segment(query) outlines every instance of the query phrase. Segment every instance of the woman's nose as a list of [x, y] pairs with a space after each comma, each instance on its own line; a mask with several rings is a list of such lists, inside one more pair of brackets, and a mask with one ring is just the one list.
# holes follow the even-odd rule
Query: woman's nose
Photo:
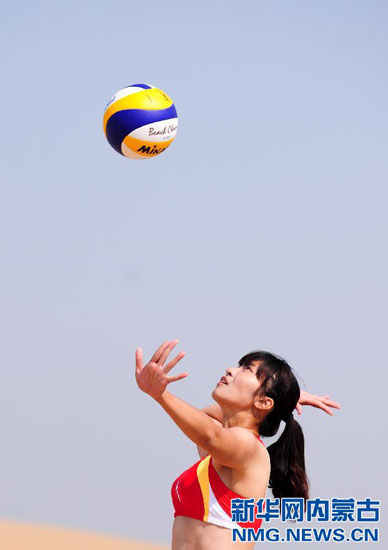
[[232, 367], [228, 367], [226, 370], [226, 375], [234, 376], [233, 375], [233, 369]]

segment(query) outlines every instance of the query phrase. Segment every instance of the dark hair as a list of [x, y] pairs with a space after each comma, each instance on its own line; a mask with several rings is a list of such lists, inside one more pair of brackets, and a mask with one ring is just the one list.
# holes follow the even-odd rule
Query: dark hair
[[308, 480], [305, 469], [304, 446], [304, 438], [301, 426], [292, 415], [300, 396], [300, 388], [298, 382], [289, 365], [284, 359], [271, 353], [263, 351], [256, 351], [246, 355], [240, 359], [239, 366], [248, 365], [255, 361], [261, 362], [257, 371], [257, 377], [261, 383], [258, 395], [265, 395], [274, 399], [274, 407], [259, 425], [259, 434], [266, 437], [274, 436], [278, 431], [281, 420], [287, 422], [279, 439], [268, 447], [271, 464], [271, 470], [269, 484], [275, 498], [290, 497], [309, 498], [309, 491]]

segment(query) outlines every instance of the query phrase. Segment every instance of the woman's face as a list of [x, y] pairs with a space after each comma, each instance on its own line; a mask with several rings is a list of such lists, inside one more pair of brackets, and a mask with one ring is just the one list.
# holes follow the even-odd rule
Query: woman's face
[[260, 386], [260, 382], [256, 375], [259, 368], [259, 361], [254, 361], [251, 364], [239, 367], [231, 367], [226, 369], [226, 374], [220, 379], [212, 393], [213, 399], [221, 405], [228, 406], [238, 410], [250, 410], [252, 406], [254, 397]]

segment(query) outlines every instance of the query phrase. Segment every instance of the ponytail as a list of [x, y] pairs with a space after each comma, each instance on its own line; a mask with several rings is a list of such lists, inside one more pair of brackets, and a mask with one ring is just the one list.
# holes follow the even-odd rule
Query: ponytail
[[255, 361], [261, 362], [256, 374], [261, 383], [257, 394], [261, 396], [265, 395], [273, 399], [274, 407], [259, 424], [259, 434], [265, 437], [273, 437], [278, 431], [281, 421], [285, 421], [286, 425], [279, 439], [267, 448], [270, 457], [271, 469], [269, 484], [275, 498], [289, 497], [309, 499], [309, 485], [305, 468], [304, 447], [304, 436], [300, 424], [294, 419], [292, 414], [300, 397], [300, 388], [291, 368], [284, 359], [271, 353], [263, 351], [256, 351], [242, 357], [239, 362], [240, 366], [249, 364]]
[[280, 438], [267, 449], [270, 456], [271, 466], [271, 471], [269, 485], [275, 498], [290, 497], [301, 497], [305, 499], [309, 499], [309, 492], [308, 481], [305, 469], [304, 446], [304, 437], [302, 429], [299, 423], [291, 415], [287, 418], [286, 425]]

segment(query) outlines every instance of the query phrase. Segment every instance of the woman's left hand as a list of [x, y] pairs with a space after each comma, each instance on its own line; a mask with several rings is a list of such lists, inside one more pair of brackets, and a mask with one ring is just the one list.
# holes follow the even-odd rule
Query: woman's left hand
[[337, 402], [332, 401], [328, 395], [320, 396], [301, 390], [299, 400], [296, 406], [297, 413], [300, 415], [302, 414], [302, 405], [309, 405], [321, 409], [330, 415], [333, 415], [331, 408], [341, 409], [341, 407]]
[[188, 372], [173, 376], [167, 376], [170, 370], [184, 357], [185, 353], [181, 352], [164, 367], [164, 364], [172, 350], [177, 345], [178, 340], [173, 341], [167, 341], [159, 347], [147, 364], [143, 367], [143, 356], [141, 347], [136, 349], [136, 370], [135, 374], [138, 387], [144, 392], [155, 398], [157, 398], [161, 396], [169, 383], [180, 380], [188, 376]]

